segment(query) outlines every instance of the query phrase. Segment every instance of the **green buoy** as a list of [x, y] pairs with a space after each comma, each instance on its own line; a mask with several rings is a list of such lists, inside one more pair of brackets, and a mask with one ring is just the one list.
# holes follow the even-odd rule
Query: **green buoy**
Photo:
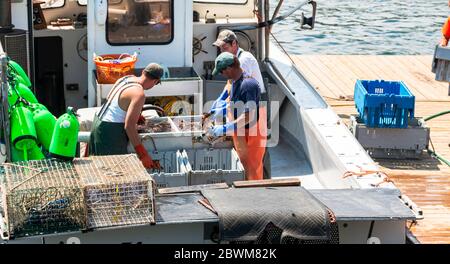
[[35, 146], [31, 148], [28, 152], [28, 160], [41, 160], [45, 159], [45, 156], [40, 148], [35, 143]]
[[8, 65], [13, 72], [14, 73], [21, 78], [23, 82], [27, 87], [31, 87], [32, 84], [27, 75], [21, 66], [16, 62], [12, 60], [8, 60]]
[[76, 115], [72, 107], [68, 107], [67, 112], [58, 118], [55, 125], [51, 142], [49, 150], [51, 156], [55, 158], [66, 160], [71, 160], [75, 157], [78, 138], [79, 128], [79, 123], [77, 119]]
[[36, 131], [37, 137], [38, 142], [41, 143], [45, 150], [49, 150], [56, 122], [56, 117], [47, 110], [45, 109], [40, 108], [33, 111], [33, 118]]
[[23, 152], [24, 158], [26, 161], [28, 155], [27, 151], [36, 145], [37, 137], [33, 119], [33, 114], [21, 103], [13, 108], [11, 114], [11, 141], [13, 146], [19, 150]]
[[19, 150], [13, 146], [11, 148], [11, 156], [12, 162], [24, 161], [35, 160], [42, 160], [46, 158], [45, 156], [39, 147], [35, 144], [34, 145], [31, 149], [27, 150], [27, 154], [25, 158], [24, 153], [24, 152], [20, 150]]
[[33, 112], [37, 110], [44, 110], [48, 111], [47, 107], [45, 105], [38, 103], [32, 103], [28, 106], [28, 110], [29, 109]]
[[13, 146], [11, 146], [11, 158], [12, 162], [25, 161], [24, 157], [24, 153]]
[[11, 106], [15, 104], [19, 98], [20, 97], [24, 98], [27, 102], [32, 103], [38, 103], [37, 99], [33, 93], [28, 87], [21, 83], [16, 83], [15, 87], [14, 88], [10, 88], [8, 92], [8, 101], [10, 105]]

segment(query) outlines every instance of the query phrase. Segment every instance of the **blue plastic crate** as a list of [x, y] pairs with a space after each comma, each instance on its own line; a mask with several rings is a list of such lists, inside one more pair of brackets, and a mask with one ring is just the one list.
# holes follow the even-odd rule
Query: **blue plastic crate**
[[357, 80], [354, 92], [354, 99], [356, 107], [363, 122], [369, 127], [400, 128], [407, 128], [408, 124], [408, 120], [414, 118], [415, 102], [415, 98], [414, 96], [402, 81], [367, 80]]

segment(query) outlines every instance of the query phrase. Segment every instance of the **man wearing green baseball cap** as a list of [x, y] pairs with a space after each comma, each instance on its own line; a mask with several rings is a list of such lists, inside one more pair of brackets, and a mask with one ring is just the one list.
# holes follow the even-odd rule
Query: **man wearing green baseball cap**
[[129, 140], [145, 168], [152, 169], [160, 169], [159, 163], [153, 161], [144, 147], [138, 134], [137, 129], [137, 124], [141, 117], [141, 113], [145, 100], [145, 95], [144, 91], [152, 88], [161, 82], [161, 78], [164, 74], [164, 70], [159, 64], [153, 63], [149, 63], [142, 72], [140, 76], [131, 75], [120, 78], [114, 85], [108, 95], [106, 102], [95, 116], [89, 145], [89, 153], [95, 155], [115, 155], [128, 153], [127, 148]]
[[261, 94], [258, 82], [254, 78], [245, 75], [240, 66], [239, 59], [234, 55], [228, 52], [223, 52], [215, 59], [215, 67], [213, 71], [213, 75], [221, 74], [229, 80], [228, 91], [229, 96], [224, 100], [227, 105], [227, 121], [225, 124], [212, 126], [208, 131], [208, 135], [212, 137], [219, 137], [225, 135], [232, 135], [234, 146], [244, 167], [247, 180], [263, 180], [263, 160], [267, 138], [267, 120], [265, 108], [259, 106], [260, 98]]

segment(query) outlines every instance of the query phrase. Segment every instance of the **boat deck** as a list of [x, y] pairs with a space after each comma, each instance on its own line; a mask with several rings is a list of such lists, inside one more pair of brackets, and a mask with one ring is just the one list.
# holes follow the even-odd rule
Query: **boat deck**
[[[426, 117], [445, 110], [450, 110], [450, 96], [448, 96], [448, 83], [434, 81], [434, 75], [431, 71], [432, 56], [391, 56], [359, 55], [303, 55], [292, 57], [298, 68], [340, 117], [348, 124], [350, 115], [356, 113], [353, 98], [354, 85], [357, 79], [403, 80], [416, 97], [416, 117]], [[396, 186], [422, 209], [424, 214], [424, 219], [411, 224], [411, 231], [421, 243], [450, 243], [450, 167], [433, 158], [428, 154], [424, 152], [421, 160], [375, 160], [394, 182]], [[426, 122], [431, 129], [431, 139], [435, 152], [450, 160], [450, 114]]]

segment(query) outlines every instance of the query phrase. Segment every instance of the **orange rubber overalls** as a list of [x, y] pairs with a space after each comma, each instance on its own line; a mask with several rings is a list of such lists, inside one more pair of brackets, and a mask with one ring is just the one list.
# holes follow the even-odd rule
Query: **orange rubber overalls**
[[442, 46], [447, 46], [450, 38], [450, 17], [448, 17], [445, 23], [442, 28], [441, 32], [442, 32], [443, 37], [440, 44]]
[[450, 39], [450, 17], [448, 17], [444, 25], [443, 24], [442, 32], [443, 36], [447, 39]]
[[[267, 114], [266, 107], [259, 105], [259, 118], [255, 125], [245, 130], [245, 134], [241, 132], [238, 136], [238, 131], [233, 132], [233, 143], [241, 162], [243, 165], [245, 170], [246, 180], [263, 180], [263, 160], [265, 152], [267, 139]], [[228, 92], [227, 104], [231, 101], [232, 93], [232, 82], [228, 81], [225, 88]], [[234, 112], [230, 103], [227, 108], [227, 116], [230, 121], [234, 121]], [[252, 77], [243, 77], [247, 79]]]

